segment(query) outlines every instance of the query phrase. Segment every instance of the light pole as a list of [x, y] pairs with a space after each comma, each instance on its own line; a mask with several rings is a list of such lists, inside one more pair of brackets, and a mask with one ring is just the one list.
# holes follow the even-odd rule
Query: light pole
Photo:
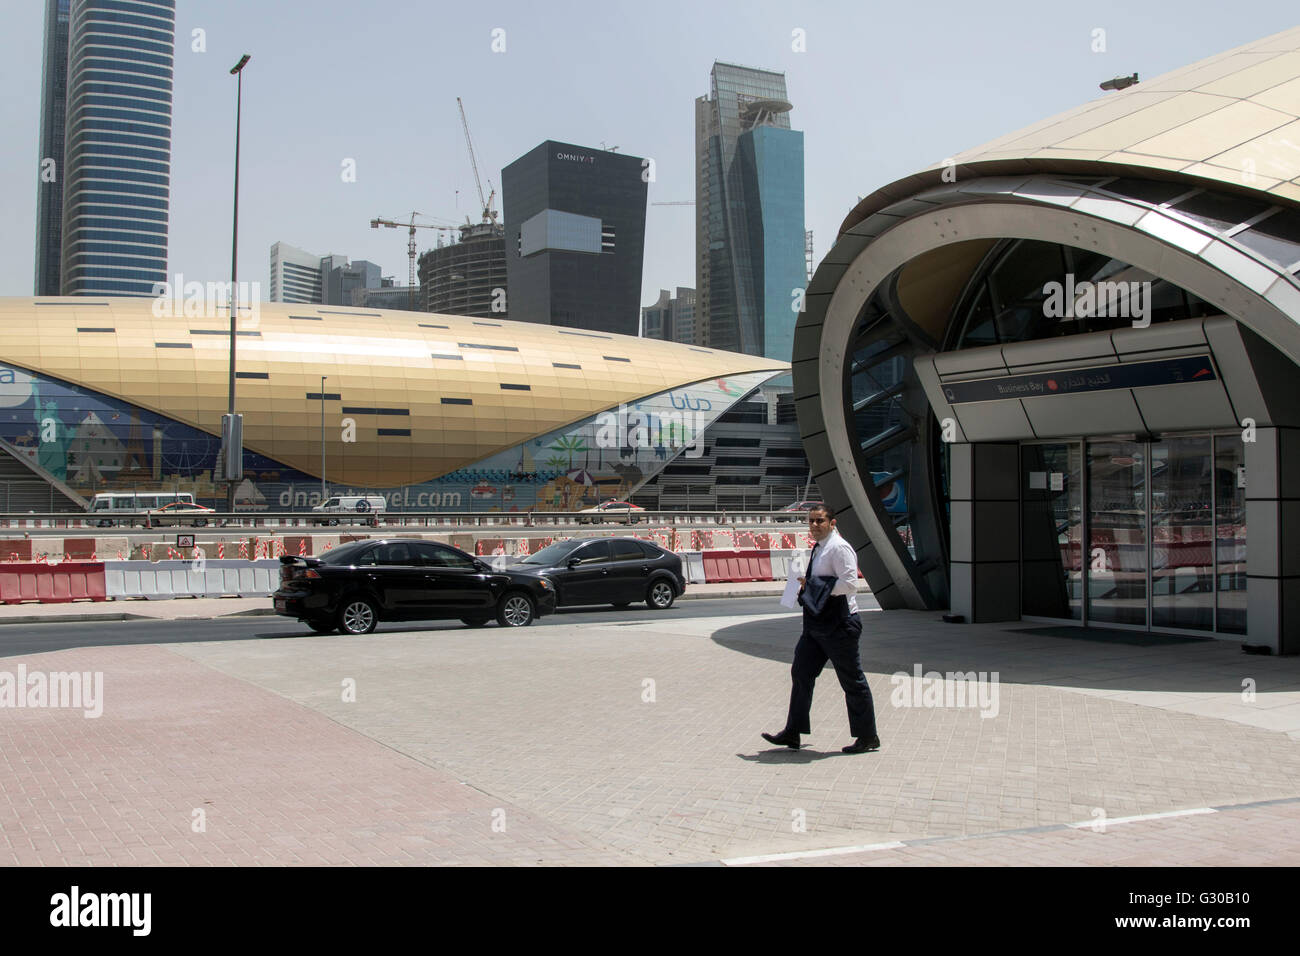
[[[231, 514], [235, 511], [236, 476], [242, 470], [237, 466], [242, 465], [242, 429], [237, 429], [235, 415], [237, 294], [237, 252], [240, 125], [242, 101], [242, 71], [250, 59], [250, 54], [244, 54], [235, 66], [231, 68], [230, 73], [237, 76], [237, 104], [232, 239], [231, 288], [229, 296], [230, 342], [228, 405], [229, 427], [223, 430], [225, 448], [223, 457], [228, 481], [227, 510]], [[233, 456], [239, 456], [239, 462], [232, 461]], [[238, 448], [234, 437], [239, 436]]]
[[323, 505], [326, 500], [325, 448], [325, 384], [327, 376], [321, 375], [320, 403], [321, 413], [320, 421], [321, 467], [321, 504]]

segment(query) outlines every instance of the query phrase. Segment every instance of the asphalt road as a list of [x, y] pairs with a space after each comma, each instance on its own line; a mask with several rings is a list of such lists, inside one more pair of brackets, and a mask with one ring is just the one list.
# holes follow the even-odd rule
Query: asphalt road
[[[143, 621], [28, 624], [0, 625], [0, 657], [40, 653], [79, 647], [273, 639], [319, 636], [298, 621], [276, 616], [246, 615], [222, 617], [204, 621]], [[562, 610], [535, 621], [531, 628], [562, 628], [580, 623], [633, 623], [721, 617], [753, 613], [789, 613], [794, 625], [795, 615], [780, 607], [777, 596], [758, 596], [746, 598], [703, 599], [681, 602], [664, 612], [653, 612], [641, 603], [619, 610], [606, 606]], [[419, 632], [437, 633], [441, 631], [468, 629], [459, 620], [379, 624], [376, 633]]]

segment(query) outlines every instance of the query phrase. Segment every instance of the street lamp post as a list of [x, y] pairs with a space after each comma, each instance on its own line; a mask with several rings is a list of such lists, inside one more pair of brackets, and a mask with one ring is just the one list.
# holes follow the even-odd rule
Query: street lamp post
[[320, 423], [321, 463], [321, 504], [325, 504], [326, 496], [325, 442], [325, 383], [328, 376], [321, 375], [320, 404], [321, 412]]
[[[233, 514], [235, 507], [236, 480], [233, 476], [239, 472], [232, 464], [232, 456], [239, 455], [242, 463], [242, 431], [235, 427], [236, 356], [237, 292], [237, 253], [240, 125], [242, 101], [242, 71], [250, 59], [250, 54], [244, 54], [235, 66], [231, 68], [230, 73], [237, 76], [237, 104], [232, 235], [231, 289], [229, 294], [230, 342], [228, 404], [229, 428], [222, 431], [225, 444], [223, 459], [228, 479], [227, 511]], [[240, 439], [239, 447], [235, 447], [235, 436], [238, 431]]]

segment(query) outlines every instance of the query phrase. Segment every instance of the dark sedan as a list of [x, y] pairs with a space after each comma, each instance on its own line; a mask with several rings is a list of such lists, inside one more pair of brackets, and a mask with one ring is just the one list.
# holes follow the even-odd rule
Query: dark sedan
[[338, 630], [351, 635], [370, 633], [379, 621], [459, 619], [471, 627], [482, 626], [495, 617], [501, 626], [521, 627], [556, 609], [554, 585], [544, 578], [511, 570], [494, 571], [489, 565], [453, 547], [427, 540], [364, 540], [343, 545], [319, 557], [281, 557], [280, 587], [273, 595], [275, 613], [301, 620], [320, 634]]
[[666, 610], [684, 592], [686, 585], [680, 556], [651, 542], [631, 538], [603, 537], [560, 541], [540, 550], [513, 568], [553, 582], [559, 606], [612, 604], [616, 607], [624, 607], [642, 600], [653, 610]]

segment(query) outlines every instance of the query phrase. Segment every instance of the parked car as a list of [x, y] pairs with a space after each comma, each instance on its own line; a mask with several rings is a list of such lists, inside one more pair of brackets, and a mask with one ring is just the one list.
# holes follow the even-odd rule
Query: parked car
[[96, 494], [86, 509], [93, 517], [99, 527], [116, 526], [120, 524], [135, 525], [145, 525], [149, 513], [166, 507], [172, 504], [184, 504], [196, 508], [193, 494], [188, 492], [149, 491], [145, 492], [116, 492]]
[[602, 604], [624, 607], [642, 600], [653, 610], [666, 610], [686, 590], [681, 557], [651, 542], [632, 538], [600, 537], [559, 541], [540, 550], [511, 569], [552, 581], [557, 603], [561, 607]]
[[[354, 516], [357, 521], [377, 527], [386, 509], [386, 499], [380, 495], [337, 495], [327, 499], [312, 509], [315, 514], [347, 515]], [[342, 519], [336, 518], [323, 519], [323, 523], [336, 526]]]
[[556, 609], [554, 584], [544, 578], [511, 570], [494, 571], [488, 564], [454, 547], [430, 541], [399, 539], [350, 542], [317, 557], [281, 556], [280, 588], [272, 595], [275, 613], [298, 619], [321, 634], [339, 630], [348, 635], [371, 633], [379, 621], [459, 619], [472, 628], [482, 626], [494, 617], [502, 627], [522, 627]]
[[148, 511], [148, 525], [153, 527], [182, 526], [205, 527], [209, 522], [209, 516], [214, 513], [214, 509], [194, 503], [182, 501], [176, 501]]
[[779, 513], [789, 516], [783, 520], [803, 520], [808, 511], [815, 505], [820, 505], [824, 503], [822, 501], [805, 500], [793, 503], [781, 509]]
[[642, 517], [636, 513], [645, 511], [641, 507], [626, 501], [610, 500], [591, 508], [583, 509], [577, 513], [577, 523], [588, 523], [620, 520], [630, 523], [636, 523]]

